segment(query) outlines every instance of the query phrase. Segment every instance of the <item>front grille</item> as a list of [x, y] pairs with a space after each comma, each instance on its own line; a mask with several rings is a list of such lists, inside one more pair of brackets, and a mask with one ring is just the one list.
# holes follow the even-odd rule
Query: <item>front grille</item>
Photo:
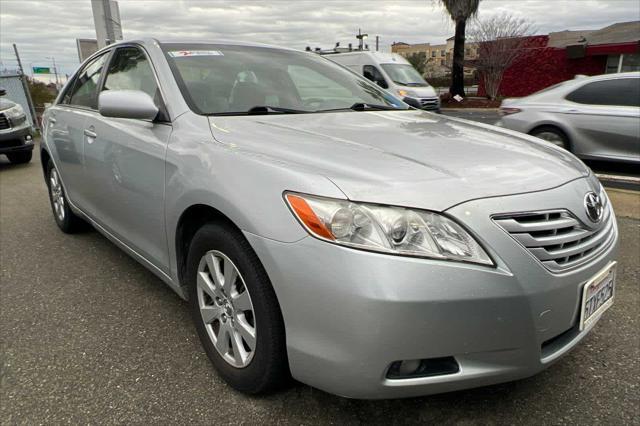
[[5, 114], [0, 113], [0, 130], [8, 129], [11, 127], [8, 119]]
[[437, 97], [433, 97], [431, 98], [420, 98], [419, 101], [422, 108], [429, 109], [434, 109], [438, 108], [438, 99]]
[[615, 237], [614, 222], [608, 202], [604, 209], [603, 217], [600, 223], [594, 228], [588, 226], [583, 223], [567, 210], [556, 210], [540, 212], [511, 214], [496, 216], [492, 219], [533, 255], [550, 271], [559, 272], [572, 268], [586, 262], [608, 247]]

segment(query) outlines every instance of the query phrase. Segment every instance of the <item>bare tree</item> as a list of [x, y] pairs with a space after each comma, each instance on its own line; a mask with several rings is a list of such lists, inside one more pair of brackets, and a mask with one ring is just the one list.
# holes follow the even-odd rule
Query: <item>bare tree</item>
[[478, 57], [473, 62], [483, 82], [487, 94], [490, 99], [495, 99], [499, 93], [499, 88], [505, 71], [517, 60], [528, 54], [526, 47], [529, 41], [528, 37], [534, 33], [534, 29], [531, 23], [526, 20], [507, 13], [503, 13], [490, 18], [477, 21], [469, 32], [469, 37], [473, 42], [478, 43]]

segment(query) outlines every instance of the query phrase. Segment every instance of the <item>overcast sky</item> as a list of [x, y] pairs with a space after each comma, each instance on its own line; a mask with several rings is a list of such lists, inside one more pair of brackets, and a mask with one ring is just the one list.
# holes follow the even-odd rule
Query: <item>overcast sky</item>
[[[306, 46], [329, 48], [338, 40], [343, 45], [356, 41], [353, 36], [359, 28], [371, 35], [369, 42], [373, 47], [375, 35], [380, 35], [382, 50], [389, 50], [393, 41], [442, 43], [453, 34], [453, 27], [436, 0], [371, 0], [347, 1], [333, 0], [313, 1], [301, 0], [279, 1], [255, 0], [251, 1], [235, 0], [222, 1], [188, 0], [175, 1], [120, 0], [119, 5], [125, 39], [149, 36], [164, 38], [240, 39], [287, 46], [302, 49]], [[90, 0], [50, 0], [46, 1], [0, 0], [0, 69], [16, 67], [11, 43], [17, 43], [25, 69], [35, 66], [49, 66], [51, 62], [45, 58], [54, 56], [62, 72], [71, 74], [78, 64], [75, 38], [96, 38]], [[617, 22], [640, 19], [640, 1], [636, 0], [485, 0], [480, 3], [479, 19], [505, 11], [509, 11], [532, 21], [540, 34], [567, 29], [596, 29]]]

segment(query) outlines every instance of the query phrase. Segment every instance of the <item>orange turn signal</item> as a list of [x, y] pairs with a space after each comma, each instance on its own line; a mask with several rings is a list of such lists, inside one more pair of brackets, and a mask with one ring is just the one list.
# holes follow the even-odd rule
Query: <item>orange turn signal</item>
[[305, 226], [313, 233], [320, 237], [333, 241], [335, 238], [332, 234], [317, 216], [309, 205], [302, 197], [292, 194], [287, 194], [286, 199], [296, 215]]

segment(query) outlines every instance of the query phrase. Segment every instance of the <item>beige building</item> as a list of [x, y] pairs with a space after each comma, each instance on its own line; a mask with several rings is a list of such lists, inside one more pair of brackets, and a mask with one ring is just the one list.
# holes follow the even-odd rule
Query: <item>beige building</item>
[[[411, 44], [400, 42], [394, 42], [391, 47], [392, 53], [397, 53], [405, 57], [418, 53], [422, 53], [426, 54], [427, 62], [425, 73], [426, 77], [438, 77], [450, 74], [453, 55], [454, 37], [450, 37], [444, 44], [433, 45], [429, 43]], [[468, 42], [465, 46], [465, 59], [469, 60], [477, 58], [477, 44]], [[465, 74], [470, 76], [473, 72], [472, 68], [465, 68]]]

